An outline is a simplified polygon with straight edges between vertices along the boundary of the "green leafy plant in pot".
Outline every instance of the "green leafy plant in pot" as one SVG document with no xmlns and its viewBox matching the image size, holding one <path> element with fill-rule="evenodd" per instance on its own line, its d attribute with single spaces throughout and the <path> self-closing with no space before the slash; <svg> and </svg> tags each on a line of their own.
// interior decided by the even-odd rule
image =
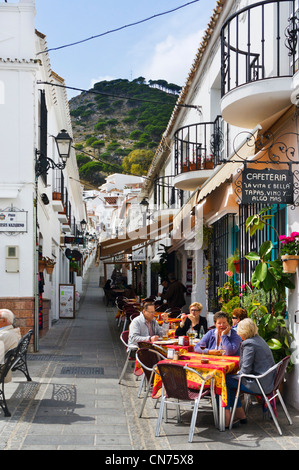
<svg viewBox="0 0 299 470">
<path fill-rule="evenodd" d="M 284 272 L 281 259 L 272 260 L 272 255 L 273 245 L 272 241 L 266 240 L 260 247 L 258 252 L 250 252 L 245 256 L 248 261 L 257 263 L 251 278 L 251 285 L 254 290 L 262 290 L 267 296 L 269 300 L 267 306 L 261 304 L 253 301 L 248 308 L 248 313 L 256 322 L 258 327 L 259 333 L 265 340 L 271 349 L 276 363 L 286 356 L 291 354 L 290 343 L 293 338 L 286 326 L 285 316 L 286 304 L 286 288 L 294 289 L 294 284 L 292 281 L 292 275 Z M 246 226 L 252 236 L 258 229 L 262 230 L 271 216 L 264 214 L 269 208 L 263 210 L 256 216 L 252 216 L 246 220 Z M 289 369 L 293 366 L 290 362 Z M 277 231 L 274 229 L 277 235 Z"/>
</svg>

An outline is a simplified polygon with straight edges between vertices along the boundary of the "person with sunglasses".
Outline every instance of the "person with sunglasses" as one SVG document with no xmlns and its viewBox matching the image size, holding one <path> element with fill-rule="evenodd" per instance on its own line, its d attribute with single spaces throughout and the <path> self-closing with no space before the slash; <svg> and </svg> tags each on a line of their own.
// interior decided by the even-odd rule
<svg viewBox="0 0 299 470">
<path fill-rule="evenodd" d="M 190 305 L 189 310 L 189 314 L 182 313 L 181 320 L 179 325 L 175 332 L 175 336 L 186 336 L 188 330 L 192 327 L 195 331 L 197 337 L 199 337 L 200 330 L 203 328 L 205 334 L 208 330 L 206 318 L 201 316 L 201 312 L 203 308 L 202 304 L 198 302 L 195 302 Z"/>
<path fill-rule="evenodd" d="M 247 318 L 247 312 L 245 309 L 241 308 L 235 308 L 232 313 L 232 328 L 235 330 L 237 330 L 238 323 L 244 319 Z"/>
</svg>

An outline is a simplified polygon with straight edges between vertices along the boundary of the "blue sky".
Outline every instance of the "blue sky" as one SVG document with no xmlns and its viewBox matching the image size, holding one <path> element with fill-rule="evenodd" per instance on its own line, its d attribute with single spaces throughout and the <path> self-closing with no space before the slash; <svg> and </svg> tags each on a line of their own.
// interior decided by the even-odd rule
<svg viewBox="0 0 299 470">
<path fill-rule="evenodd" d="M 179 85 L 184 85 L 202 36 L 214 8 L 216 0 L 199 0 L 198 2 L 171 13 L 99 38 L 72 47 L 50 52 L 51 69 L 64 78 L 67 86 L 88 89 L 97 81 L 119 78 L 130 80 L 142 76 L 147 80 L 163 79 Z M 47 36 L 48 48 L 53 48 L 103 33 L 178 7 L 190 2 L 187 0 L 114 0 L 36 0 L 36 28 Z M 78 92 L 68 92 L 70 98 Z"/>
</svg>

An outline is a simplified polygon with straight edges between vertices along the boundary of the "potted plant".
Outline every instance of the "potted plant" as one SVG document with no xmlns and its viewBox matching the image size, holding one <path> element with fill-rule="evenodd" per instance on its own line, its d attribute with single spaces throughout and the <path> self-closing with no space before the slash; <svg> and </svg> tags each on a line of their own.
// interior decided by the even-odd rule
<svg viewBox="0 0 299 470">
<path fill-rule="evenodd" d="M 70 261 L 69 265 L 70 271 L 71 272 L 77 272 L 78 270 L 78 264 L 74 261 Z"/>
<path fill-rule="evenodd" d="M 289 273 L 295 273 L 299 262 L 299 232 L 291 232 L 290 236 L 282 235 L 278 237 L 281 243 L 281 259 L 283 264 L 283 268 L 284 272 Z"/>
<path fill-rule="evenodd" d="M 61 200 L 61 193 L 57 191 L 53 191 L 52 194 L 52 199 L 55 200 Z"/>
<path fill-rule="evenodd" d="M 257 324 L 260 336 L 264 338 L 272 351 L 276 363 L 286 356 L 292 354 L 291 347 L 292 334 L 287 330 L 285 321 L 286 307 L 286 288 L 293 289 L 296 287 L 292 281 L 292 274 L 285 273 L 283 269 L 283 264 L 281 259 L 272 260 L 272 254 L 273 244 L 269 239 L 260 246 L 258 253 L 252 251 L 245 256 L 249 261 L 253 261 L 257 263 L 251 278 L 250 287 L 251 290 L 249 304 L 247 309 L 250 317 L 252 317 Z M 246 228 L 249 232 L 251 237 L 258 230 L 263 230 L 266 225 L 271 227 L 279 238 L 277 231 L 268 221 L 274 216 L 265 214 L 271 208 L 267 208 L 254 215 L 247 218 L 246 223 Z M 287 370 L 289 370 L 293 367 L 292 360 Z"/>
<path fill-rule="evenodd" d="M 229 277 L 229 281 L 225 282 L 223 286 L 218 288 L 218 293 L 217 291 L 218 299 L 218 303 L 221 308 L 223 304 L 227 304 L 230 301 L 235 297 L 239 296 L 239 284 L 234 282 L 233 276 L 233 272 L 231 271 L 226 271 L 225 274 Z"/>
<path fill-rule="evenodd" d="M 213 169 L 214 167 L 214 155 L 212 154 L 208 155 L 206 157 L 205 165 L 205 169 Z"/>
<path fill-rule="evenodd" d="M 42 256 L 40 256 L 38 262 L 38 270 L 39 272 L 43 272 L 46 267 L 46 258 Z"/>
<path fill-rule="evenodd" d="M 233 253 L 227 260 L 228 271 L 239 274 L 244 271 L 245 267 L 245 262 L 243 258 L 241 261 L 240 256 L 240 254 L 238 249 L 236 249 Z"/>
<path fill-rule="evenodd" d="M 56 263 L 57 262 L 53 259 L 49 259 L 51 258 L 46 257 L 46 271 L 48 274 L 52 274 L 52 273 L 54 269 L 54 267 Z"/>
</svg>

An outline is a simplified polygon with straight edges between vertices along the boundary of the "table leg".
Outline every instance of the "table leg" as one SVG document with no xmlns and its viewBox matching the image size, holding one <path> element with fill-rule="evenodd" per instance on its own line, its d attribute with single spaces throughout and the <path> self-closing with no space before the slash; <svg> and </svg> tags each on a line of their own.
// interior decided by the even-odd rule
<svg viewBox="0 0 299 470">
<path fill-rule="evenodd" d="M 225 407 L 221 406 L 220 402 L 219 404 L 219 431 L 223 432 L 224 430 L 225 432 Z"/>
</svg>

